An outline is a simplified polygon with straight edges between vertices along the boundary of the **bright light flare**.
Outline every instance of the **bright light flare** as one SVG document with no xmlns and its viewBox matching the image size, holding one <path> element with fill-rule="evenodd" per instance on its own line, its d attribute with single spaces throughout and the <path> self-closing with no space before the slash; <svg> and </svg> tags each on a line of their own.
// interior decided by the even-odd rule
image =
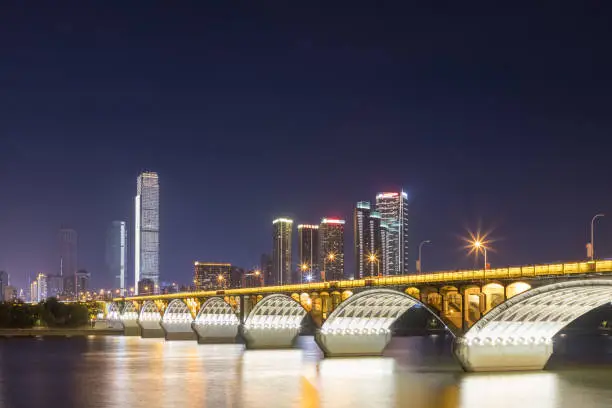
<svg viewBox="0 0 612 408">
<path fill-rule="evenodd" d="M 467 244 L 463 247 L 468 250 L 468 255 L 476 255 L 484 253 L 484 251 L 491 251 L 490 244 L 494 241 L 488 238 L 489 233 L 481 234 L 479 231 L 475 233 L 468 231 L 470 237 L 463 237 L 462 240 Z"/>
</svg>

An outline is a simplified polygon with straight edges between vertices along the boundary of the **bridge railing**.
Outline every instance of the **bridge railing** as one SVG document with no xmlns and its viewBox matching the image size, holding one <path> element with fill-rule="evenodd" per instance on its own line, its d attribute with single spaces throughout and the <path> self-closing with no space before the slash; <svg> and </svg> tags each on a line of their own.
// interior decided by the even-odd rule
<svg viewBox="0 0 612 408">
<path fill-rule="evenodd" d="M 363 279 L 276 286 L 269 286 L 249 288 L 187 292 L 159 295 L 136 296 L 130 298 L 136 300 L 188 298 L 203 298 L 222 295 L 234 296 L 241 295 L 254 295 L 283 292 L 304 292 L 338 290 L 347 290 L 369 286 L 386 286 L 430 284 L 450 282 L 464 282 L 488 280 L 521 279 L 547 278 L 561 276 L 591 273 L 608 273 L 612 276 L 612 259 L 599 261 L 550 264 L 546 265 L 532 265 L 490 269 L 447 271 L 419 274 L 367 278 Z M 116 298 L 115 302 L 124 298 Z"/>
</svg>

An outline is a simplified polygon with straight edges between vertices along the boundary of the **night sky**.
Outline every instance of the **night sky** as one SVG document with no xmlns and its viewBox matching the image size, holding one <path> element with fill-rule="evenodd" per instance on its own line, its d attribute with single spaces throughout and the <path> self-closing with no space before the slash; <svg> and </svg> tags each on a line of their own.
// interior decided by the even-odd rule
<svg viewBox="0 0 612 408">
<path fill-rule="evenodd" d="M 491 230 L 495 252 L 488 253 L 492 266 L 583 259 L 592 215 L 604 211 L 610 215 L 598 221 L 596 247 L 601 257 L 612 257 L 612 143 L 610 26 L 605 2 L 573 2 L 573 8 L 509 9 L 465 9 L 462 1 L 449 8 L 409 8 L 402 2 L 330 7 L 330 2 L 247 2 L 267 5 L 238 7 L 234 2 L 171 2 L 139 1 L 60 2 L 34 6 L 15 1 L 0 4 L 0 268 L 10 272 L 13 284 L 22 285 L 37 272 L 58 273 L 57 230 L 63 225 L 79 231 L 79 266 L 91 272 L 94 285 L 110 285 L 112 278 L 104 270 L 105 229 L 113 219 L 128 220 L 130 236 L 130 283 L 133 275 L 133 200 L 138 172 L 145 169 L 159 172 L 161 196 L 161 280 L 190 282 L 194 260 L 230 262 L 248 268 L 258 263 L 261 252 L 271 252 L 271 220 L 285 214 L 302 223 L 316 223 L 324 216 L 345 217 L 347 269 L 353 268 L 352 208 L 357 200 L 373 200 L 376 192 L 406 189 L 410 203 L 411 266 L 420 240 L 434 241 L 423 250 L 425 270 L 473 267 L 460 239 L 471 229 Z"/>
</svg>

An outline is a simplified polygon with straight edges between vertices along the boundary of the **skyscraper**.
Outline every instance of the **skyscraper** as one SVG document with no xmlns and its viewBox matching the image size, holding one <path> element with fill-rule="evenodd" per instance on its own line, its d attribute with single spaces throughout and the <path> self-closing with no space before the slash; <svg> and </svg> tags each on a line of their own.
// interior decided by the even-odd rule
<svg viewBox="0 0 612 408">
<path fill-rule="evenodd" d="M 272 264 L 273 264 L 271 256 L 265 253 L 260 256 L 260 271 L 264 285 L 271 285 L 273 271 Z"/>
<path fill-rule="evenodd" d="M 9 286 L 9 275 L 8 273 L 4 271 L 0 271 L 0 301 L 6 301 L 10 300 L 5 298 L 5 293 L 4 288 L 8 286 Z"/>
<path fill-rule="evenodd" d="M 292 230 L 293 220 L 286 218 L 278 218 L 273 221 L 273 240 L 272 263 L 272 275 L 270 281 L 265 283 L 268 285 L 280 285 L 292 283 L 291 269 L 292 261 Z"/>
<path fill-rule="evenodd" d="M 388 248 L 388 257 L 385 261 L 388 275 L 398 275 L 407 273 L 408 269 L 408 236 L 407 232 L 408 220 L 408 211 L 407 194 L 402 191 L 396 192 L 379 193 L 376 197 L 376 210 L 380 212 L 382 220 L 388 227 L 388 238 L 387 242 Z"/>
<path fill-rule="evenodd" d="M 310 280 L 319 280 L 318 271 L 319 273 L 319 226 L 317 225 L 299 224 L 298 228 L 299 263 L 298 270 L 299 275 L 296 282 L 302 282 L 303 279 Z"/>
<path fill-rule="evenodd" d="M 358 202 L 354 210 L 354 239 L 355 261 L 356 269 L 354 279 L 360 279 L 379 275 L 383 275 L 385 262 L 383 251 L 383 238 L 381 228 L 381 216 L 379 212 L 371 210 L 370 202 L 364 201 Z M 372 255 L 374 259 L 369 259 Z"/>
<path fill-rule="evenodd" d="M 135 239 L 134 243 L 135 255 L 134 273 L 135 277 L 135 286 L 138 290 L 138 282 L 142 279 L 149 279 L 154 282 L 156 288 L 159 284 L 159 185 L 157 172 L 142 172 L 137 179 L 137 193 L 135 199 Z"/>
<path fill-rule="evenodd" d="M 126 221 L 112 221 L 107 231 L 106 252 L 106 264 L 109 275 L 113 279 L 115 287 L 120 289 L 120 295 L 124 296 L 125 294 L 127 250 L 127 238 Z"/>
<path fill-rule="evenodd" d="M 78 236 L 76 231 L 72 229 L 61 228 L 58 235 L 59 240 L 60 262 L 60 275 L 66 277 L 70 276 L 74 277 L 78 269 Z"/>
<path fill-rule="evenodd" d="M 327 218 L 323 218 L 320 223 L 319 232 L 320 245 L 319 258 L 323 264 L 322 278 L 327 281 L 344 280 L 344 228 L 345 220 Z"/>
<path fill-rule="evenodd" d="M 230 283 L 232 267 L 231 263 L 216 263 L 195 261 L 194 264 L 194 282 L 196 290 L 208 290 L 221 289 L 229 287 Z"/>
</svg>

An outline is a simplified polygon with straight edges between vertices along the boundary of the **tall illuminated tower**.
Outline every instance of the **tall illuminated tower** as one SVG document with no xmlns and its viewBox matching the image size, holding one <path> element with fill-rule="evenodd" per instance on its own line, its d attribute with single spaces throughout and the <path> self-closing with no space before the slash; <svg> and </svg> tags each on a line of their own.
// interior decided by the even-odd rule
<svg viewBox="0 0 612 408">
<path fill-rule="evenodd" d="M 408 209 L 407 194 L 402 191 L 400 192 L 393 192 L 379 193 L 376 197 L 376 209 L 381 215 L 382 222 L 386 224 L 388 228 L 387 251 L 388 257 L 385 261 L 388 275 L 395 275 L 406 274 L 408 271 L 408 236 L 407 232 L 408 222 Z"/>
<path fill-rule="evenodd" d="M 302 282 L 304 278 L 310 277 L 305 280 L 318 280 L 319 262 L 319 226 L 317 225 L 299 224 L 298 227 L 299 266 L 299 272 L 303 279 L 298 278 L 297 282 Z"/>
<path fill-rule="evenodd" d="M 114 287 L 119 289 L 121 296 L 125 296 L 126 282 L 127 243 L 127 238 L 126 221 L 112 221 L 107 232 L 106 255 L 106 263 L 109 275 L 114 279 Z"/>
<path fill-rule="evenodd" d="M 322 218 L 319 228 L 320 252 L 319 258 L 323 265 L 324 279 L 327 281 L 344 280 L 344 228 L 345 220 L 326 218 Z"/>
<path fill-rule="evenodd" d="M 135 251 L 135 288 L 138 288 L 138 282 L 143 279 L 150 279 L 157 288 L 159 284 L 159 185 L 157 172 L 142 172 L 137 179 L 137 193 L 135 199 L 135 239 L 134 243 Z"/>
<path fill-rule="evenodd" d="M 278 218 L 273 221 L 273 240 L 272 263 L 272 277 L 265 285 L 277 285 L 292 284 L 292 279 L 291 267 L 292 263 L 292 230 L 293 220 L 286 218 Z"/>
<path fill-rule="evenodd" d="M 381 217 L 380 213 L 371 209 L 370 201 L 359 201 L 354 210 L 354 247 L 356 271 L 354 277 L 356 279 L 361 279 L 385 274 L 384 264 L 386 263 L 383 251 L 383 238 L 386 239 L 386 235 L 381 229 Z M 369 259 L 372 254 L 374 256 L 374 260 Z"/>
</svg>

